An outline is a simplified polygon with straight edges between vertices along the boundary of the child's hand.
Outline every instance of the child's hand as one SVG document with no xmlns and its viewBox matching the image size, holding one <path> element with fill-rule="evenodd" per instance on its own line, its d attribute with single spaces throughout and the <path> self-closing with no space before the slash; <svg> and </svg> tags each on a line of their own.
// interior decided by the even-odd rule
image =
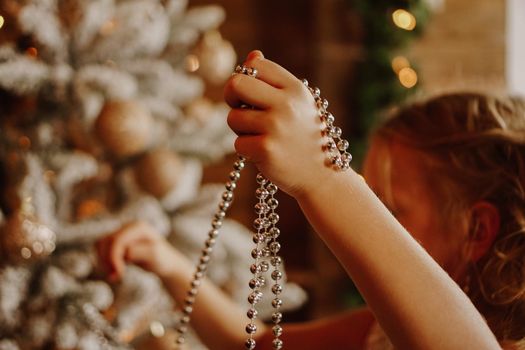
<svg viewBox="0 0 525 350">
<path fill-rule="evenodd" d="M 154 228 L 143 222 L 136 222 L 127 225 L 114 233 L 101 239 L 97 243 L 97 248 L 99 256 L 101 262 L 105 264 L 109 272 L 109 279 L 115 281 L 122 277 L 127 263 L 132 263 L 142 267 L 147 270 L 156 274 L 161 278 L 168 275 L 171 271 L 183 257 L 161 236 L 156 232 Z"/>
<path fill-rule="evenodd" d="M 234 74 L 226 84 L 224 92 L 226 102 L 232 107 L 228 117 L 228 124 L 238 136 L 235 145 L 236 151 L 254 163 L 262 173 L 286 192 L 294 196 L 300 195 L 310 187 L 320 183 L 331 170 L 325 165 L 326 157 L 323 148 L 324 139 L 321 133 L 322 126 L 314 99 L 302 82 L 285 69 L 273 62 L 264 58 L 260 51 L 253 51 L 247 56 L 246 66 L 256 68 L 258 72 L 256 79 L 243 74 Z M 244 103 L 255 108 L 240 108 Z"/>
</svg>

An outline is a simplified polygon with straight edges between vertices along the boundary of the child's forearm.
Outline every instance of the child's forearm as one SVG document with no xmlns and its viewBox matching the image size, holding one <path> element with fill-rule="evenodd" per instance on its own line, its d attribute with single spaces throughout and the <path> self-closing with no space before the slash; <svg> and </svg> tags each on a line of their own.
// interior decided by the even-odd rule
<svg viewBox="0 0 525 350">
<path fill-rule="evenodd" d="M 345 173 L 333 172 L 323 183 L 317 183 L 298 197 L 298 202 L 314 228 L 338 258 L 361 291 L 370 307 L 396 347 L 402 349 L 499 349 L 497 342 L 475 307 L 454 282 L 396 220 L 355 172 L 350 171 Z"/>
<path fill-rule="evenodd" d="M 204 278 L 199 288 L 191 317 L 191 325 L 197 332 L 206 345 L 211 349 L 224 349 L 228 350 L 237 349 L 242 349 L 245 341 L 248 337 L 244 330 L 248 320 L 243 309 L 229 298 L 225 293 L 206 278 Z M 170 273 L 160 276 L 166 288 L 178 305 L 184 305 L 184 300 L 187 295 L 195 268 L 189 261 L 180 261 L 174 266 Z M 256 335 L 260 336 L 267 330 L 263 323 L 256 320 L 256 324 L 258 328 Z"/>
</svg>

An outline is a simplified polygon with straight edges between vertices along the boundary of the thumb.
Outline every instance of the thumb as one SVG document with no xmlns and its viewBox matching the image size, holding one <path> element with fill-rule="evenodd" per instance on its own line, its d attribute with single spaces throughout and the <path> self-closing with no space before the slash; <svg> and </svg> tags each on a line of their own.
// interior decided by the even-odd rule
<svg viewBox="0 0 525 350">
<path fill-rule="evenodd" d="M 257 58 L 264 59 L 264 55 L 263 55 L 262 51 L 258 50 L 252 50 L 247 56 L 246 60 L 249 61 L 249 60 Z"/>
</svg>

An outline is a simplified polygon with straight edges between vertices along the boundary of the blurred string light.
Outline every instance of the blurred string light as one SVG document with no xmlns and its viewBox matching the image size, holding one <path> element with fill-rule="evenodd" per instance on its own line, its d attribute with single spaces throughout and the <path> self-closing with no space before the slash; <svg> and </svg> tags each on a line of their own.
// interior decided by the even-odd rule
<svg viewBox="0 0 525 350">
<path fill-rule="evenodd" d="M 393 70 L 397 75 L 400 82 L 403 87 L 407 88 L 411 88 L 416 85 L 418 80 L 418 76 L 414 69 L 410 67 L 410 63 L 406 57 L 402 56 L 397 56 L 392 59 L 391 65 Z"/>
<path fill-rule="evenodd" d="M 5 22 L 4 17 L 0 15 L 0 29 L 2 28 Z"/>
<path fill-rule="evenodd" d="M 194 72 L 198 70 L 200 66 L 199 58 L 195 55 L 191 54 L 187 56 L 185 60 L 185 67 L 188 72 Z"/>
<path fill-rule="evenodd" d="M 402 9 L 398 9 L 393 12 L 392 16 L 394 24 L 400 28 L 410 31 L 414 29 L 416 26 L 416 19 L 413 14 L 406 10 Z"/>
<path fill-rule="evenodd" d="M 31 57 L 33 58 L 37 58 L 38 56 L 38 52 L 37 48 L 33 47 L 30 47 L 26 49 L 26 54 Z"/>
</svg>

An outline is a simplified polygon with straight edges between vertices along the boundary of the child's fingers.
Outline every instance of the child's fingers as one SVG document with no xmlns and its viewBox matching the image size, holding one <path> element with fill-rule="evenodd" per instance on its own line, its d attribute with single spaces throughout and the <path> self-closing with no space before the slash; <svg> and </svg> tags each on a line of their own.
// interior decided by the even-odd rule
<svg viewBox="0 0 525 350">
<path fill-rule="evenodd" d="M 248 160 L 257 163 L 264 159 L 268 147 L 265 136 L 261 135 L 248 135 L 244 136 L 239 136 L 236 140 L 234 146 L 238 154 L 244 156 Z"/>
<path fill-rule="evenodd" d="M 292 84 L 297 83 L 297 79 L 294 75 L 284 68 L 271 60 L 265 59 L 260 51 L 252 51 L 248 56 L 244 64 L 245 66 L 255 68 L 258 70 L 257 79 L 261 80 L 274 87 L 280 89 L 286 88 Z"/>
<path fill-rule="evenodd" d="M 260 111 L 251 109 L 241 108 L 235 108 L 231 109 L 228 115 L 227 122 L 230 128 L 238 135 L 252 134 L 254 135 L 263 133 L 267 130 L 267 126 L 263 117 Z"/>
<path fill-rule="evenodd" d="M 124 261 L 131 262 L 138 265 L 143 265 L 144 262 L 148 261 L 151 257 L 151 249 L 149 245 L 147 240 L 137 240 L 133 244 L 129 244 L 126 248 L 124 255 Z"/>
<path fill-rule="evenodd" d="M 261 109 L 267 109 L 273 104 L 274 104 L 279 95 L 277 90 L 264 82 L 249 76 L 242 74 L 234 74 L 227 82 L 224 89 L 224 97 L 227 104 L 232 108 L 237 108 L 246 104 Z"/>
<path fill-rule="evenodd" d="M 128 246 L 133 244 L 136 241 L 144 237 L 143 226 L 141 225 L 132 224 L 123 228 L 115 234 L 111 245 L 110 246 L 108 254 L 110 264 L 116 277 L 120 277 L 124 270 L 125 266 L 125 252 Z"/>
</svg>

